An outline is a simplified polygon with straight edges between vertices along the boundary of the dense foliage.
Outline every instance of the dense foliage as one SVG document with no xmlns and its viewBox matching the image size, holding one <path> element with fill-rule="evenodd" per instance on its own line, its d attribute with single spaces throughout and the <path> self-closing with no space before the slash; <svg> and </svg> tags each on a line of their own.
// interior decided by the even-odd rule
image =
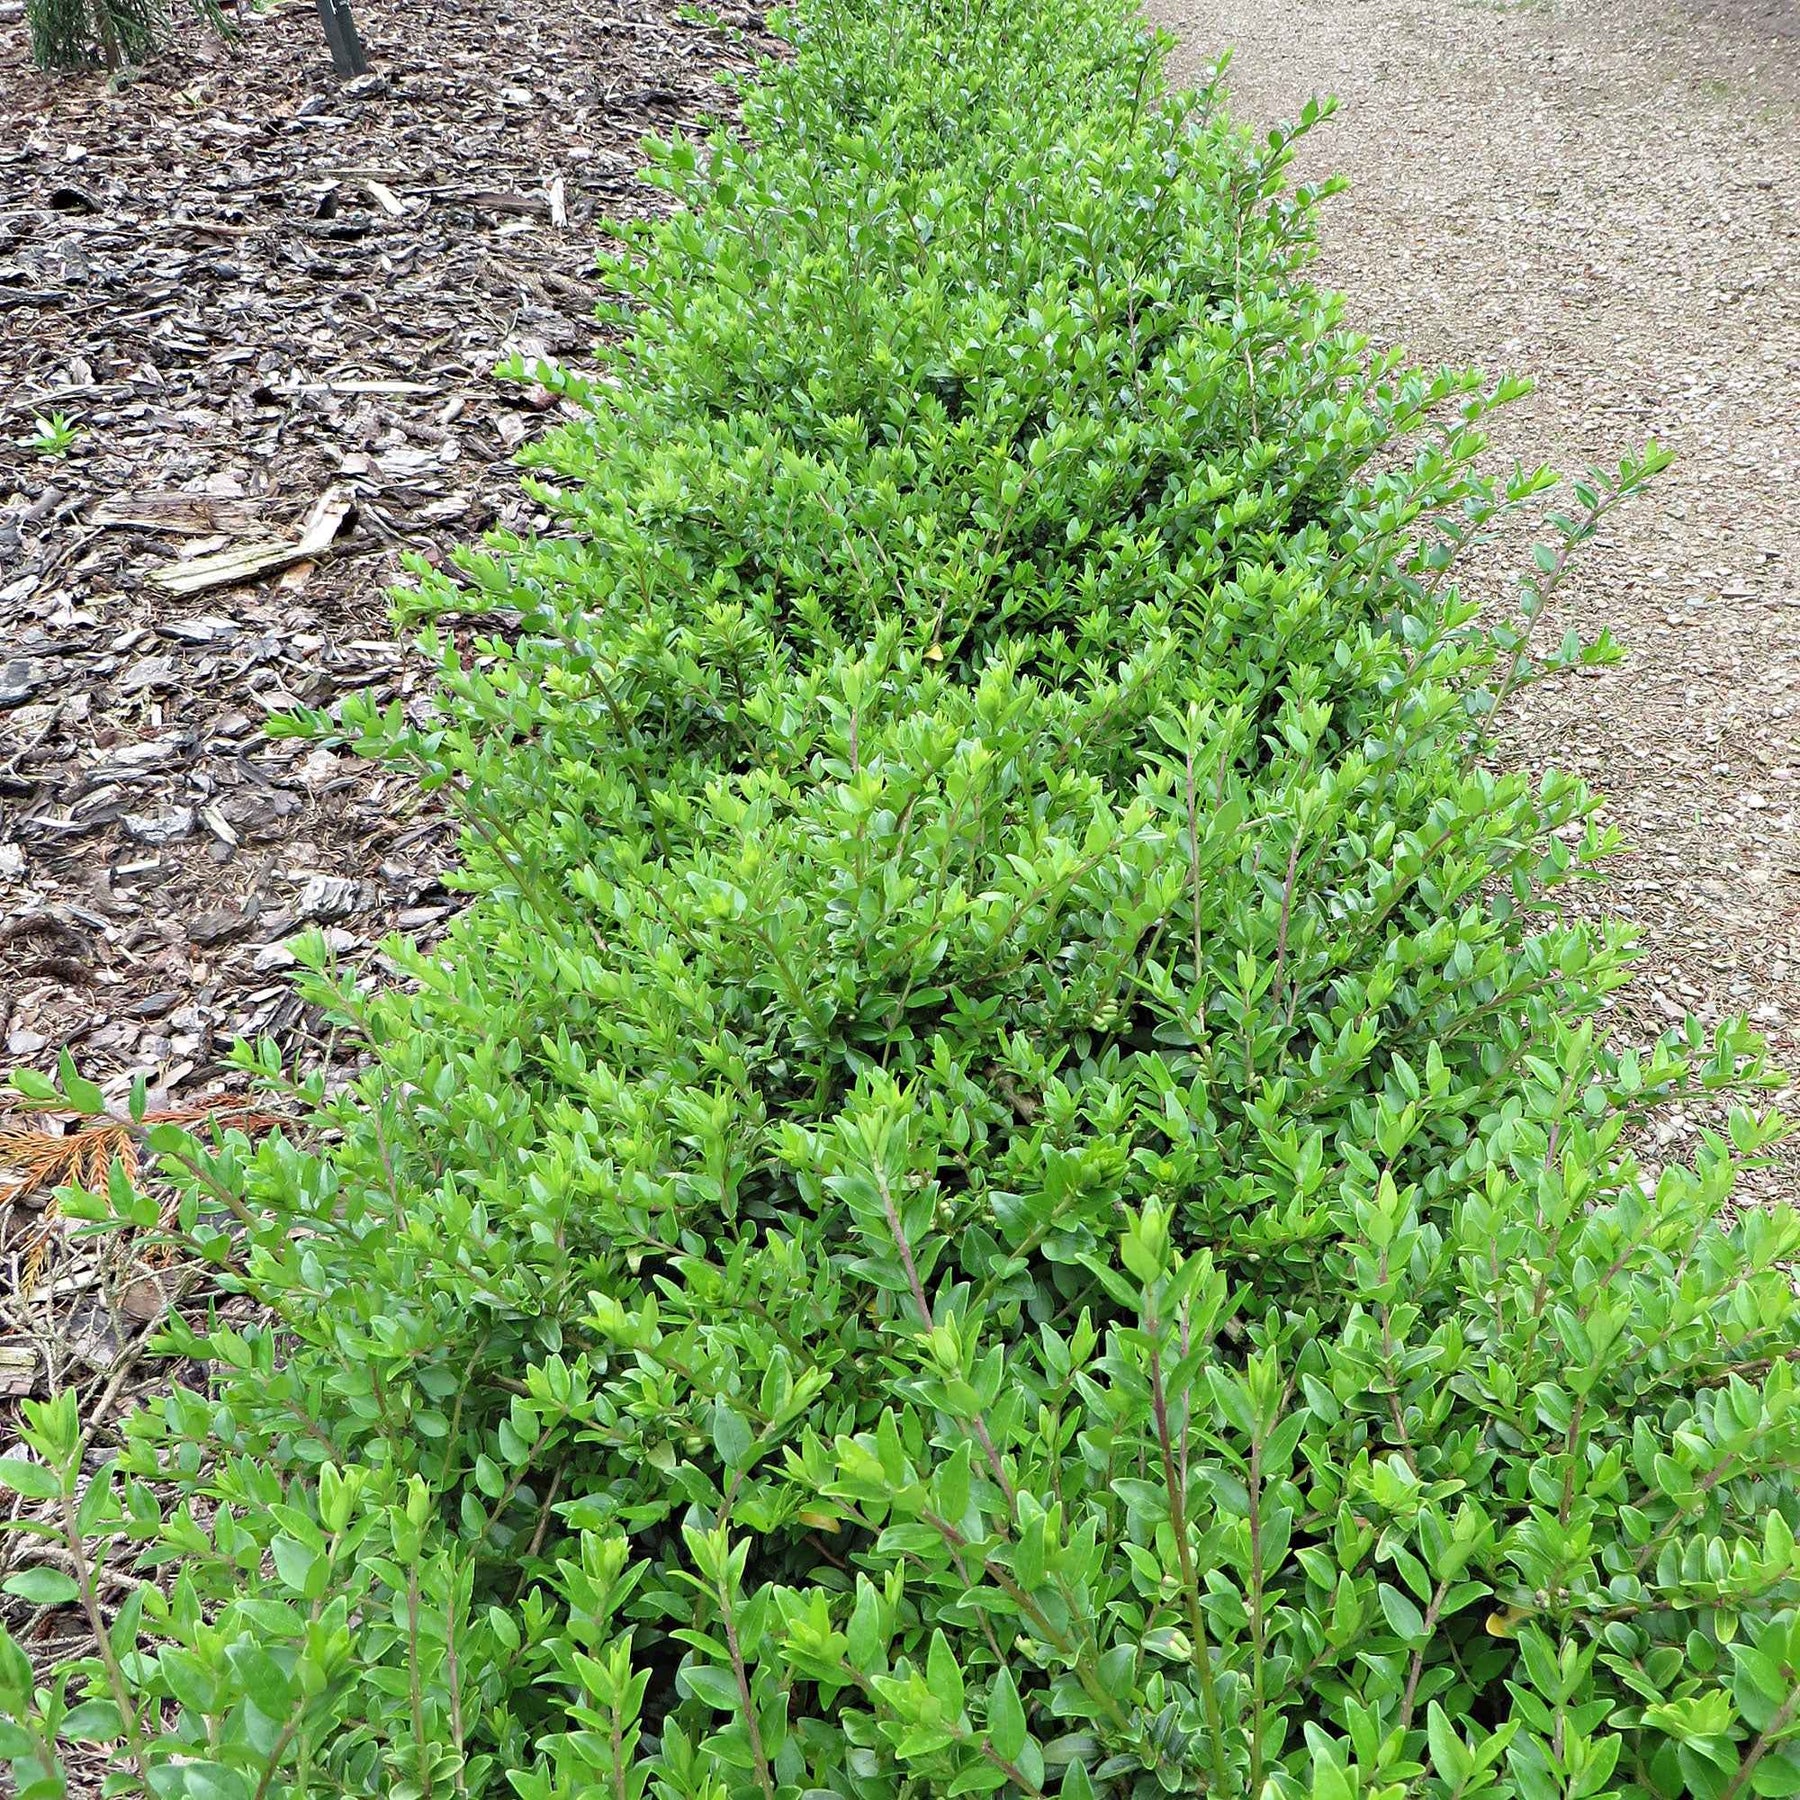
<svg viewBox="0 0 1800 1800">
<path fill-rule="evenodd" d="M 214 1376 L 145 1413 L 91 1481 L 72 1404 L 34 1409 L 34 1457 L 0 1464 L 58 1546 L 36 1596 L 92 1601 L 92 1544 L 123 1532 L 173 1581 L 133 1589 L 93 1662 L 38 1685 L 14 1644 L 0 1644 L 1 1743 L 27 1795 L 59 1793 L 56 1739 L 112 1744 L 117 1789 L 171 1795 L 845 1796 L 1010 1795 L 1774 1796 L 1800 1790 L 1800 1499 L 1792 1215 L 1728 1211 L 1734 1166 L 1778 1129 L 1746 1112 L 1652 1180 L 1627 1146 L 1655 1108 L 1756 1083 L 1755 1044 L 1739 1030 L 1615 1054 L 1596 1022 L 1630 944 L 1564 907 L 1614 844 L 1580 782 L 1491 771 L 1491 718 L 1519 683 L 1611 649 L 1536 651 L 1531 632 L 1572 548 L 1661 462 L 1655 451 L 1574 487 L 1511 624 L 1480 628 L 1453 580 L 1458 552 L 1553 478 L 1480 472 L 1481 416 L 1518 388 L 1373 357 L 1304 278 L 1314 195 L 1283 188 L 1290 139 L 1251 140 L 1204 94 L 1165 92 L 1157 46 L 1115 0 L 817 0 L 746 99 L 743 135 L 659 146 L 654 170 L 685 205 L 609 264 L 625 333 L 535 461 L 562 535 L 473 556 L 418 597 L 443 674 L 439 710 L 299 721 L 412 766 L 463 809 L 469 912 L 439 951 L 391 947 L 400 986 L 371 996 L 320 967 L 314 985 L 378 1060 L 304 1141 L 156 1136 L 183 1191 L 181 1229 L 270 1320 L 170 1338 Z M 146 1205 L 123 1190 L 68 1202 L 105 1228 Z M 511 620 L 459 656 L 444 614 Z"/>
</svg>

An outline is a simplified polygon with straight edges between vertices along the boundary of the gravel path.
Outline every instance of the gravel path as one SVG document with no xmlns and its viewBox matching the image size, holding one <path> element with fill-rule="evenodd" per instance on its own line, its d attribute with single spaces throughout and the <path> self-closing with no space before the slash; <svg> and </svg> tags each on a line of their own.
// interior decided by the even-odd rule
<svg viewBox="0 0 1800 1800">
<path fill-rule="evenodd" d="M 1644 972 L 1624 1008 L 1644 1025 L 1748 1011 L 1770 1036 L 1785 1068 L 1800 1069 L 1800 70 L 1800 0 L 1647 0 L 1151 0 L 1150 14 L 1179 37 L 1176 74 L 1191 81 L 1225 44 L 1235 49 L 1229 85 L 1238 116 L 1261 125 L 1292 116 L 1312 92 L 1337 94 L 1341 111 L 1302 148 L 1302 175 L 1344 170 L 1352 188 L 1326 207 L 1321 278 L 1349 295 L 1349 316 L 1379 341 L 1406 343 L 1417 357 L 1528 372 L 1540 386 L 1496 432 L 1500 452 L 1567 468 L 1609 459 L 1653 434 L 1680 457 L 1652 495 L 1621 514 L 1560 598 L 1552 634 L 1610 626 L 1631 654 L 1622 669 L 1536 691 L 1516 720 L 1511 741 L 1524 762 L 1576 768 L 1596 784 L 1630 845 L 1603 902 L 1644 927 Z"/>
</svg>

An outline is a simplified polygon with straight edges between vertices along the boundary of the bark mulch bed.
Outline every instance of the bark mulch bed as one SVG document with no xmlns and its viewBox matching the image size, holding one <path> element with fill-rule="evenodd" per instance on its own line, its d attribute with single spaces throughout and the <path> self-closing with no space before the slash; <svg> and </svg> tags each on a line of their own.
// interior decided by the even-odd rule
<svg viewBox="0 0 1800 1800">
<path fill-rule="evenodd" d="M 455 845 L 444 814 L 393 774 L 264 732 L 270 716 L 360 691 L 424 708 L 428 686 L 389 626 L 387 593 L 408 550 L 437 562 L 493 525 L 528 532 L 536 522 L 511 460 L 547 421 L 550 395 L 493 377 L 502 357 L 580 359 L 592 340 L 593 257 L 608 220 L 655 211 L 662 196 L 638 181 L 640 139 L 729 110 L 720 72 L 749 68 L 760 46 L 751 13 L 701 26 L 674 1 L 388 0 L 358 8 L 372 75 L 336 81 L 312 0 L 285 0 L 242 16 L 242 41 L 229 45 L 188 18 L 170 49 L 130 81 L 40 74 L 29 63 L 19 0 L 0 0 L 0 1067 L 52 1068 L 65 1048 L 117 1108 L 140 1075 L 158 1108 L 203 1113 L 232 1086 L 223 1059 L 234 1039 L 274 1037 L 292 1061 L 317 1064 L 325 1047 L 287 977 L 294 933 L 322 926 L 345 961 L 377 979 L 378 940 L 392 929 L 429 936 L 455 905 L 441 882 Z M 16 1129 L 73 1131 L 74 1122 L 0 1114 L 0 1399 L 74 1385 L 104 1415 L 181 1277 L 106 1260 L 45 1231 L 45 1201 L 67 1168 Z M 23 442 L 60 414 L 78 435 L 60 458 Z"/>
</svg>

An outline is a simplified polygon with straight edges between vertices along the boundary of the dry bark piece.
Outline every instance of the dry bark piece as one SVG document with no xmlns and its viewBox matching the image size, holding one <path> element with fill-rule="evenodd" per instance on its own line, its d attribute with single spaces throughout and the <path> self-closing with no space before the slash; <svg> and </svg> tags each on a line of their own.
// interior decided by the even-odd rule
<svg viewBox="0 0 1800 1800">
<path fill-rule="evenodd" d="M 42 1354 L 30 1345 L 15 1342 L 0 1344 L 0 1397 L 17 1398 L 33 1394 L 42 1370 Z"/>
<path fill-rule="evenodd" d="M 191 733 L 178 731 L 113 749 L 105 759 L 92 767 L 89 778 L 95 784 L 131 783 L 168 768 L 181 760 L 194 741 Z M 97 784 L 87 797 L 91 800 L 103 789 Z"/>
<path fill-rule="evenodd" d="M 311 876 L 305 884 L 296 903 L 299 916 L 304 920 L 319 921 L 343 918 L 360 911 L 372 909 L 379 902 L 374 884 L 354 878 L 320 875 Z"/>
<path fill-rule="evenodd" d="M 231 909 L 221 909 L 197 914 L 186 922 L 186 936 L 190 942 L 205 947 L 209 947 L 227 941 L 248 929 L 258 915 L 253 911 L 239 911 Z"/>
<path fill-rule="evenodd" d="M 198 493 L 150 491 L 112 495 L 98 504 L 88 516 L 95 526 L 128 527 L 204 537 L 222 532 L 245 532 L 256 528 L 259 522 L 256 508 L 241 501 Z"/>
<path fill-rule="evenodd" d="M 127 834 L 136 841 L 151 845 L 163 845 L 183 840 L 192 835 L 195 819 L 193 807 L 178 807 L 168 812 L 155 815 L 125 815 L 123 822 Z"/>
<path fill-rule="evenodd" d="M 119 1309 L 127 1319 L 136 1324 L 148 1323 L 163 1316 L 176 1296 L 169 1284 L 159 1279 L 152 1271 L 127 1284 L 120 1293 L 118 1301 Z"/>
<path fill-rule="evenodd" d="M 24 704 L 48 678 L 49 672 L 45 663 L 30 659 L 13 659 L 0 668 L 0 709 L 7 709 Z"/>
<path fill-rule="evenodd" d="M 160 634 L 189 645 L 204 646 L 228 643 L 239 636 L 242 628 L 236 621 L 216 615 L 203 615 L 194 618 L 170 621 L 160 624 L 157 629 Z"/>
<path fill-rule="evenodd" d="M 532 217 L 549 217 L 552 211 L 552 203 L 548 193 L 520 194 L 489 190 L 469 190 L 457 196 L 478 209 Z"/>
<path fill-rule="evenodd" d="M 401 396 L 418 395 L 435 395 L 441 389 L 431 384 L 408 380 L 391 380 L 358 379 L 326 382 L 297 382 L 264 391 L 275 397 L 324 394 Z"/>
<path fill-rule="evenodd" d="M 319 557 L 330 545 L 353 510 L 353 502 L 343 490 L 329 490 L 316 505 L 300 538 L 290 543 L 244 546 L 187 562 L 168 564 L 151 578 L 172 592 L 191 594 L 222 586 L 237 586 L 306 559 Z"/>
<path fill-rule="evenodd" d="M 174 658 L 168 654 L 137 659 L 119 680 L 119 692 L 129 695 L 151 688 L 174 686 L 176 678 L 176 666 Z"/>
</svg>

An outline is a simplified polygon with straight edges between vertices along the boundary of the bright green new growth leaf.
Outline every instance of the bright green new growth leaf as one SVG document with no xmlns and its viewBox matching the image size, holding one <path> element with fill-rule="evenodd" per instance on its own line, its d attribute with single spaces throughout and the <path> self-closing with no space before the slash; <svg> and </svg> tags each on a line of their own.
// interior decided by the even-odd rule
<svg viewBox="0 0 1800 1800">
<path fill-rule="evenodd" d="M 22 1570 L 9 1576 L 0 1585 L 0 1590 L 26 1600 L 35 1605 L 62 1605 L 79 1598 L 80 1588 L 74 1579 L 58 1570 L 38 1567 Z"/>
<path fill-rule="evenodd" d="M 0 1483 L 28 1499 L 43 1500 L 56 1498 L 62 1491 L 62 1484 L 54 1469 L 22 1457 L 0 1458 Z"/>
</svg>

